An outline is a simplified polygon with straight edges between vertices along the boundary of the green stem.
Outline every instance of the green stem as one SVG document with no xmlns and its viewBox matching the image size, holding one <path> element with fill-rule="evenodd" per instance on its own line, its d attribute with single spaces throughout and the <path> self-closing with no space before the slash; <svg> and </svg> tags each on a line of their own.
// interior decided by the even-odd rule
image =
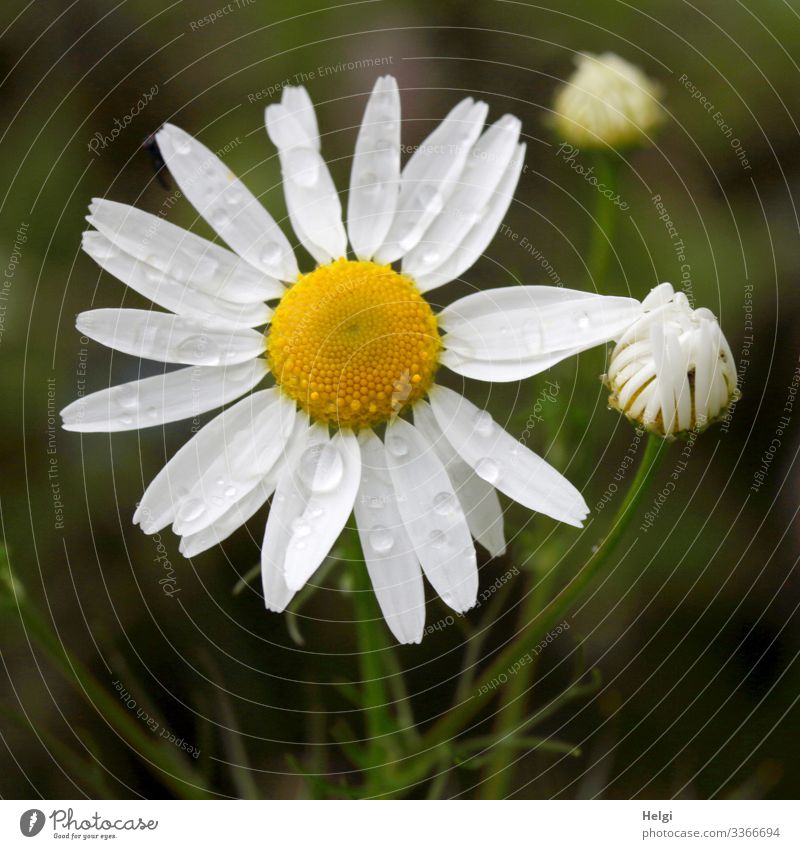
<svg viewBox="0 0 800 849">
<path fill-rule="evenodd" d="M 355 587 L 352 593 L 355 612 L 359 649 L 360 674 L 362 679 L 360 690 L 362 708 L 364 712 L 367 755 L 365 759 L 367 771 L 390 761 L 389 752 L 393 728 L 392 718 L 388 713 L 389 696 L 385 684 L 385 672 L 380 653 L 387 648 L 381 631 L 383 627 L 365 564 L 352 563 L 351 567 L 356 575 Z"/>
<path fill-rule="evenodd" d="M 530 645 L 542 638 L 564 615 L 585 588 L 601 570 L 626 531 L 666 449 L 663 440 L 651 434 L 648 438 L 644 455 L 634 478 L 615 516 L 609 532 L 582 569 L 543 610 L 522 629 L 516 638 L 503 649 L 475 682 L 475 688 L 479 690 L 507 671 L 519 659 L 522 645 Z M 469 700 L 457 705 L 433 725 L 423 737 L 420 757 L 401 775 L 404 781 L 420 780 L 426 775 L 432 761 L 437 758 L 437 748 L 456 737 L 486 704 L 474 694 Z"/>
<path fill-rule="evenodd" d="M 495 745 L 487 758 L 486 776 L 481 789 L 483 799 L 491 800 L 505 798 L 510 790 L 514 771 L 512 763 L 517 752 L 511 742 L 524 722 L 527 707 L 526 698 L 534 680 L 538 664 L 538 657 L 534 657 L 533 661 L 520 669 L 501 694 L 501 704 L 495 724 Z M 554 566 L 544 575 L 533 575 L 537 585 L 529 591 L 520 611 L 518 625 L 524 628 L 525 624 L 534 620 L 550 594 L 550 590 L 558 569 Z M 545 563 L 551 558 L 544 556 Z"/>
<path fill-rule="evenodd" d="M 616 193 L 618 162 L 616 155 L 610 152 L 598 151 L 594 159 L 594 172 L 599 183 L 595 188 L 596 193 L 593 226 L 589 244 L 588 267 L 591 278 L 590 285 L 595 291 L 604 291 L 604 286 L 612 251 L 614 228 L 616 221 L 614 204 L 600 189 L 601 185 L 612 194 Z"/>
</svg>

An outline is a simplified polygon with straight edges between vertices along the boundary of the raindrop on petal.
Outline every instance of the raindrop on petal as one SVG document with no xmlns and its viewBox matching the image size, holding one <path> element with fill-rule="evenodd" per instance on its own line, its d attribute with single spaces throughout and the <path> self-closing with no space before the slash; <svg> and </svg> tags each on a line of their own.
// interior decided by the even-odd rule
<svg viewBox="0 0 800 849">
<path fill-rule="evenodd" d="M 275 242 L 268 242 L 261 250 L 260 258 L 263 263 L 269 265 L 275 265 L 281 258 L 282 252 L 280 246 Z"/>
<path fill-rule="evenodd" d="M 489 483 L 493 484 L 499 479 L 500 471 L 496 462 L 490 458 L 482 458 L 476 465 L 475 470 L 479 476 Z"/>
<path fill-rule="evenodd" d="M 406 440 L 402 436 L 395 434 L 388 434 L 386 440 L 388 450 L 396 457 L 404 457 L 408 452 L 408 445 Z"/>
<path fill-rule="evenodd" d="M 192 498 L 183 503 L 179 511 L 179 518 L 184 521 L 191 522 L 202 516 L 206 509 L 205 503 L 200 498 Z"/>
<path fill-rule="evenodd" d="M 390 531 L 385 527 L 381 526 L 376 526 L 369 532 L 369 543 L 376 552 L 381 554 L 386 553 L 391 550 L 394 545 L 394 537 Z"/>
<path fill-rule="evenodd" d="M 443 548 L 446 543 L 446 535 L 441 529 L 435 529 L 430 532 L 429 537 L 430 543 L 436 548 Z"/>
<path fill-rule="evenodd" d="M 480 410 L 475 414 L 474 421 L 474 427 L 476 432 L 482 436 L 489 436 L 493 430 L 494 422 L 490 414 L 484 410 Z"/>
<path fill-rule="evenodd" d="M 433 501 L 433 508 L 436 513 L 443 516 L 450 515 L 455 511 L 456 507 L 455 499 L 452 493 L 444 492 L 445 491 L 435 494 Z"/>
</svg>

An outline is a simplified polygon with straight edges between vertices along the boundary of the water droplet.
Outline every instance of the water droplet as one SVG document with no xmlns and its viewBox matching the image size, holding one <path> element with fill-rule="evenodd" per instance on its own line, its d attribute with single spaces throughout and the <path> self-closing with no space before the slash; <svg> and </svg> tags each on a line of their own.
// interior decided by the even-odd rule
<svg viewBox="0 0 800 849">
<path fill-rule="evenodd" d="M 499 479 L 500 471 L 496 462 L 490 458 L 482 458 L 476 465 L 475 470 L 479 476 L 488 482 L 493 484 Z"/>
<path fill-rule="evenodd" d="M 280 245 L 275 242 L 268 242 L 262 247 L 260 254 L 260 261 L 266 265 L 274 266 L 281 260 L 282 252 Z"/>
<path fill-rule="evenodd" d="M 315 492 L 328 492 L 334 489 L 340 482 L 343 476 L 344 466 L 341 454 L 332 443 L 320 443 L 307 448 L 300 460 L 300 477 L 308 488 Z"/>
<path fill-rule="evenodd" d="M 590 317 L 585 311 L 581 311 L 575 314 L 575 321 L 579 329 L 586 330 L 590 325 Z"/>
<path fill-rule="evenodd" d="M 404 457 L 408 452 L 408 443 L 402 436 L 395 434 L 388 434 L 386 438 L 387 447 L 390 452 L 397 457 Z"/>
<path fill-rule="evenodd" d="M 203 335 L 194 335 L 188 337 L 177 345 L 176 353 L 187 362 L 202 365 L 218 365 L 221 360 L 221 352 L 217 343 L 207 336 Z"/>
<path fill-rule="evenodd" d="M 303 550 L 307 548 L 307 541 L 301 538 L 294 540 L 293 545 L 296 550 Z"/>
<path fill-rule="evenodd" d="M 388 529 L 382 526 L 375 526 L 369 533 L 369 542 L 373 549 L 378 553 L 386 553 L 391 550 L 394 545 L 394 537 Z"/>
<path fill-rule="evenodd" d="M 287 154 L 288 164 L 287 169 L 290 174 L 290 178 L 296 185 L 307 188 L 314 186 L 319 179 L 320 167 L 320 158 L 316 151 L 309 148 L 297 148 Z"/>
<path fill-rule="evenodd" d="M 133 424 L 133 417 L 129 415 L 124 415 L 119 417 L 119 421 L 122 425 L 127 426 Z"/>
<path fill-rule="evenodd" d="M 156 419 L 158 415 L 159 410 L 155 406 L 151 406 L 146 409 L 146 416 L 151 419 Z"/>
<path fill-rule="evenodd" d="M 447 540 L 446 535 L 441 529 L 435 529 L 430 532 L 429 537 L 430 544 L 434 547 L 440 549 L 444 547 Z"/>
<path fill-rule="evenodd" d="M 375 192 L 380 187 L 378 175 L 372 171 L 368 171 L 363 174 L 361 178 L 361 184 L 364 189 L 369 192 Z"/>
<path fill-rule="evenodd" d="M 474 428 L 476 432 L 482 436 L 489 436 L 492 431 L 494 423 L 490 414 L 484 410 L 479 410 L 474 417 Z"/>
<path fill-rule="evenodd" d="M 177 257 L 171 260 L 166 266 L 165 273 L 179 280 L 188 280 L 192 276 L 193 270 L 192 263 L 185 259 Z"/>
<path fill-rule="evenodd" d="M 443 205 L 443 199 L 441 194 L 434 185 L 428 184 L 422 187 L 419 191 L 419 195 L 420 211 L 428 211 L 433 214 L 440 212 Z"/>
<path fill-rule="evenodd" d="M 214 227 L 222 227 L 227 226 L 230 221 L 230 217 L 227 211 L 221 208 L 215 208 L 210 211 L 210 221 Z"/>
<path fill-rule="evenodd" d="M 381 136 L 376 139 L 373 147 L 373 151 L 380 152 L 388 152 L 394 150 L 394 143 L 391 137 L 385 136 Z M 390 128 L 387 132 L 391 132 Z"/>
<path fill-rule="evenodd" d="M 159 283 L 164 280 L 164 273 L 156 268 L 147 268 L 145 272 L 145 276 L 150 282 Z"/>
<path fill-rule="evenodd" d="M 231 499 L 235 497 L 237 493 L 237 489 L 235 486 L 231 485 L 224 490 L 224 494 L 226 498 Z"/>
<path fill-rule="evenodd" d="M 191 151 L 192 147 L 190 139 L 184 137 L 180 137 L 177 141 L 175 145 L 175 149 L 178 154 L 184 155 L 188 155 Z"/>
<path fill-rule="evenodd" d="M 184 502 L 179 511 L 179 515 L 180 519 L 186 522 L 190 522 L 194 521 L 202 516 L 206 509 L 205 503 L 200 498 L 193 498 Z"/>
<path fill-rule="evenodd" d="M 432 265 L 438 261 L 440 257 L 439 251 L 435 249 L 428 249 L 423 253 L 422 258 L 423 262 L 427 265 Z"/>
<path fill-rule="evenodd" d="M 318 518 L 324 514 L 324 509 L 322 505 L 315 499 L 310 499 L 307 505 L 307 512 L 311 518 Z"/>
<path fill-rule="evenodd" d="M 244 196 L 240 188 L 235 186 L 231 186 L 225 191 L 224 196 L 225 202 L 230 206 L 236 206 L 241 202 Z"/>
<path fill-rule="evenodd" d="M 433 509 L 438 514 L 444 516 L 452 514 L 456 508 L 456 503 L 453 494 L 448 492 L 443 491 L 435 495 L 433 501 Z"/>
<path fill-rule="evenodd" d="M 114 401 L 118 407 L 125 409 L 135 409 L 138 405 L 138 392 L 134 386 L 129 384 L 117 386 L 113 388 L 111 393 Z"/>
<path fill-rule="evenodd" d="M 295 538 L 301 538 L 310 535 L 311 531 L 311 527 L 309 522 L 301 516 L 294 519 L 291 524 L 292 531 Z"/>
</svg>

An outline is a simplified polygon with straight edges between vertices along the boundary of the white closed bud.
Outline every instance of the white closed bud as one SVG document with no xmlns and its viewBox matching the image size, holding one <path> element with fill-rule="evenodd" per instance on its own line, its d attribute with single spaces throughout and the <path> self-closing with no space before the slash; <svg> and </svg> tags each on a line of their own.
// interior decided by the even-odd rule
<svg viewBox="0 0 800 849">
<path fill-rule="evenodd" d="M 582 148 L 622 148 L 647 142 L 651 133 L 663 120 L 663 112 L 660 101 L 661 89 L 638 68 L 613 53 L 597 55 L 587 53 L 576 56 L 576 71 L 558 91 L 553 105 L 555 129 L 565 141 Z"/>
<path fill-rule="evenodd" d="M 618 340 L 610 358 L 609 369 L 603 380 L 611 391 L 609 406 L 617 409 L 638 425 L 661 436 L 670 437 L 692 430 L 699 431 L 723 416 L 731 402 L 737 397 L 737 375 L 732 353 L 715 316 L 705 308 L 692 309 L 684 293 L 675 291 L 668 282 L 655 287 L 642 303 L 643 313 Z"/>
</svg>

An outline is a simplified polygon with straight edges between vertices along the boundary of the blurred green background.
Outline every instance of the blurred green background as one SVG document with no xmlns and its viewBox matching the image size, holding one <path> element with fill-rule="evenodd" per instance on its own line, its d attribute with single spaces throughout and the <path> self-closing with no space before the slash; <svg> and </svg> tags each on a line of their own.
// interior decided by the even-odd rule
<svg viewBox="0 0 800 849">
<path fill-rule="evenodd" d="M 360 735 L 361 718 L 336 682 L 359 680 L 348 548 L 340 547 L 318 590 L 294 619 L 265 613 L 257 588 L 232 595 L 233 584 L 257 561 L 265 511 L 218 548 L 186 562 L 168 530 L 161 535 L 172 568 L 165 569 L 157 544 L 130 523 L 143 488 L 189 433 L 191 421 L 139 433 L 79 435 L 61 431 L 53 414 L 75 397 L 81 379 L 91 391 L 154 369 L 79 338 L 73 315 L 92 306 L 147 305 L 78 250 L 89 200 L 96 195 L 142 207 L 211 237 L 188 204 L 158 182 L 143 140 L 169 119 L 217 150 L 280 222 L 285 216 L 277 158 L 263 128 L 263 112 L 285 81 L 305 83 L 318 108 L 323 148 L 337 185 L 346 189 L 353 146 L 367 95 L 377 74 L 395 74 L 402 92 L 404 144 L 418 143 L 457 100 L 468 94 L 489 101 L 491 121 L 510 110 L 523 120 L 527 165 L 505 224 L 519 239 L 499 235 L 465 280 L 434 293 L 443 304 L 470 288 L 527 282 L 594 288 L 585 262 L 596 200 L 594 190 L 560 156 L 547 122 L 554 89 L 570 72 L 575 51 L 615 51 L 662 84 L 668 116 L 655 147 L 624 155 L 619 192 L 630 208 L 616 216 L 615 252 L 603 292 L 640 296 L 667 279 L 717 314 L 741 368 L 743 395 L 729 424 L 700 436 L 653 528 L 632 534 L 575 615 L 569 635 L 542 660 L 539 682 L 525 697 L 529 712 L 558 694 L 579 647 L 586 667 L 602 672 L 600 689 L 556 712 L 541 731 L 580 747 L 578 757 L 538 751 L 520 754 L 511 788 L 521 797 L 794 797 L 798 791 L 798 637 L 796 408 L 757 492 L 750 487 L 775 436 L 798 359 L 798 188 L 800 184 L 800 3 L 769 0 L 489 2 L 358 2 L 324 5 L 305 0 L 202 2 L 6 0 L 0 13 L 2 168 L 0 394 L 2 530 L 13 574 L 61 640 L 114 697 L 116 680 L 191 747 L 215 794 L 296 797 L 310 792 L 295 768 L 331 773 L 352 770 L 332 741 L 337 733 Z M 605 509 L 597 510 L 634 436 L 629 424 L 605 408 L 600 349 L 523 383 L 489 387 L 468 381 L 465 391 L 519 436 L 547 379 L 560 385 L 529 441 L 584 492 L 594 517 L 583 533 L 506 505 L 509 554 L 480 566 L 482 588 L 512 568 L 519 568 L 483 653 L 512 635 L 527 582 L 558 565 L 555 587 L 577 571 L 604 532 L 625 482 Z M 172 792 L 82 698 L 21 627 L 14 603 L 8 603 L 1 624 L 3 697 L 0 796 L 67 798 L 97 792 L 91 773 L 115 796 L 168 796 Z M 399 651 L 419 724 L 424 726 L 448 707 L 460 665 L 485 609 Z M 480 774 L 452 766 L 439 793 L 477 795 Z M 659 195 L 685 245 L 682 263 L 652 196 Z M 676 444 L 659 471 L 663 485 L 682 458 Z M 93 153 L 91 139 L 111 135 L 116 119 L 128 126 Z M 432 598 L 427 621 L 441 620 L 448 611 Z M 696 89 L 714 105 L 712 113 L 691 96 Z M 137 113 L 137 100 L 156 92 Z"/>
</svg>

